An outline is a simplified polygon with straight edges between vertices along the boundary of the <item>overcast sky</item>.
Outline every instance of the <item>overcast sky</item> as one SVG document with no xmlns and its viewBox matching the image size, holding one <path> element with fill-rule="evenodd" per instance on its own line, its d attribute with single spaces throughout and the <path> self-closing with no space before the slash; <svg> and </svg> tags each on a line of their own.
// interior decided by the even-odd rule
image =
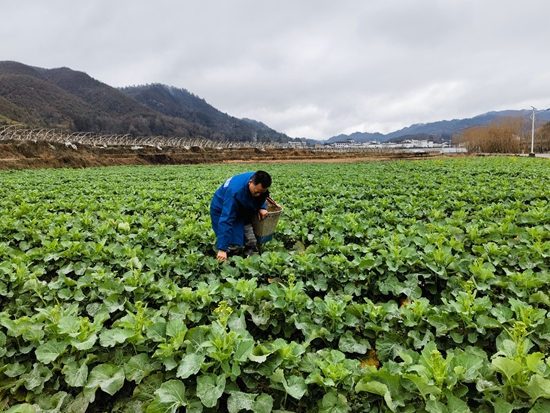
<svg viewBox="0 0 550 413">
<path fill-rule="evenodd" d="M 256 119 L 289 136 L 322 139 L 358 131 L 388 133 L 413 124 L 471 117 L 494 110 L 550 108 L 550 0 L 187 0 L 87 0 L 18 0 L 1 2 L 0 59 L 46 68 L 66 67 L 85 72 L 93 78 L 115 87 L 151 83 L 160 83 L 186 89 L 229 115 Z"/>
</svg>

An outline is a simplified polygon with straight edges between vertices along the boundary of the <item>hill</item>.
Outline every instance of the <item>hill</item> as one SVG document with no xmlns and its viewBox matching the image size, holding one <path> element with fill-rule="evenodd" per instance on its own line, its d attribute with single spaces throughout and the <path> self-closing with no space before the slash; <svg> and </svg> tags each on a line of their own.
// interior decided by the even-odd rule
<svg viewBox="0 0 550 413">
<path fill-rule="evenodd" d="M 470 127 L 487 125 L 504 117 L 522 117 L 528 122 L 533 111 L 529 110 L 507 110 L 503 111 L 496 111 L 490 112 L 471 118 L 462 119 L 446 120 L 428 123 L 416 124 L 404 128 L 387 134 L 362 132 L 356 132 L 349 135 L 338 135 L 326 140 L 329 142 L 342 141 L 348 139 L 352 139 L 357 142 L 367 142 L 371 141 L 386 142 L 391 141 L 393 142 L 405 139 L 425 139 L 426 136 L 430 136 L 436 140 L 450 141 L 453 135 L 457 134 Z M 537 113 L 536 119 L 548 122 L 550 119 L 550 111 Z"/>
<path fill-rule="evenodd" d="M 168 116 L 183 119 L 191 123 L 215 130 L 215 135 L 210 139 L 219 140 L 261 142 L 287 142 L 289 137 L 268 127 L 263 123 L 246 119 L 239 119 L 223 113 L 209 104 L 204 100 L 186 90 L 161 84 L 149 84 L 151 85 L 136 86 L 120 88 L 119 90 L 151 109 Z"/>
<path fill-rule="evenodd" d="M 11 61 L 1 61 L 0 66 L 0 124 L 22 123 L 32 127 L 54 128 L 74 132 L 91 132 L 105 134 L 127 134 L 138 137 L 153 136 L 180 137 L 217 140 L 238 141 L 270 140 L 284 142 L 289 141 L 289 137 L 266 127 L 261 127 L 222 113 L 209 105 L 202 99 L 183 90 L 161 85 L 150 85 L 119 90 L 94 79 L 85 73 L 64 67 L 52 69 L 37 68 Z"/>
<path fill-rule="evenodd" d="M 135 136 L 146 136 L 154 134 L 151 127 L 157 123 L 165 123 L 166 136 L 187 136 L 202 132 L 195 127 L 182 120 L 168 118 L 150 109 L 113 88 L 94 79 L 82 72 L 77 72 L 67 68 L 51 69 L 34 68 L 15 62 L 0 62 L 0 96 L 11 104 L 11 112 L 9 116 L 2 110 L 1 114 L 12 122 L 19 122 L 35 127 L 49 127 L 74 131 L 121 134 L 131 134 Z"/>
</svg>

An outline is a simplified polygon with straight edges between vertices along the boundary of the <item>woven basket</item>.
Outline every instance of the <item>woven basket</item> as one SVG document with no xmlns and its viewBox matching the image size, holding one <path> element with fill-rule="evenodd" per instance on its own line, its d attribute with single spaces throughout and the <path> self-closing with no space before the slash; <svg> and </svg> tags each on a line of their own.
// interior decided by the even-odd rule
<svg viewBox="0 0 550 413">
<path fill-rule="evenodd" d="M 275 202 L 272 198 L 268 197 L 266 200 L 268 214 L 266 218 L 260 221 L 256 215 L 255 215 L 252 222 L 253 227 L 256 238 L 259 244 L 265 243 L 271 240 L 273 237 L 277 223 L 283 210 L 283 208 Z"/>
</svg>

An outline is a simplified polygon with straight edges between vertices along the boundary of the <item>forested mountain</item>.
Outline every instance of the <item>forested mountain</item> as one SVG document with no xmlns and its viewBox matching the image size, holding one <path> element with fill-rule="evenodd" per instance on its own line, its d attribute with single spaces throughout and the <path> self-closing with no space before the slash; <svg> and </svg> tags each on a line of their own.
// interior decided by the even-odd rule
<svg viewBox="0 0 550 413">
<path fill-rule="evenodd" d="M 177 88 L 161 84 L 146 85 L 121 88 L 119 90 L 150 108 L 165 115 L 183 119 L 189 122 L 211 128 L 216 131 L 212 139 L 218 140 L 223 139 L 234 141 L 263 141 L 288 142 L 289 137 L 272 129 L 260 122 L 236 118 L 222 112 L 210 105 L 206 101 L 184 89 Z"/>
<path fill-rule="evenodd" d="M 187 91 L 160 85 L 154 85 L 131 88 L 126 88 L 124 92 L 96 80 L 85 73 L 65 68 L 48 69 L 38 68 L 11 61 L 2 61 L 0 65 L 0 124 L 13 123 L 22 123 L 32 127 L 42 127 L 55 128 L 76 132 L 93 132 L 101 134 L 129 134 L 135 136 L 161 136 L 236 141 L 273 140 L 285 142 L 289 140 L 287 136 L 270 129 L 265 129 L 222 113 Z"/>
</svg>

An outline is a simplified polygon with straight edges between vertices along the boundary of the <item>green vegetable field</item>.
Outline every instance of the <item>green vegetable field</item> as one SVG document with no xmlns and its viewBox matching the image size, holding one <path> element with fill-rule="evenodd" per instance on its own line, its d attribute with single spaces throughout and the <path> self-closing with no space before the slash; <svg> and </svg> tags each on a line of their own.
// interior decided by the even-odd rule
<svg viewBox="0 0 550 413">
<path fill-rule="evenodd" d="M 129 413 L 212 412 L 521 413 L 550 413 L 550 161 L 538 158 L 481 158 L 345 164 L 219 165 L 18 171 L 0 172 L 0 412 L 125 412 Z M 284 208 L 274 239 L 263 246 L 261 255 L 218 262 L 208 208 L 213 191 L 229 176 L 254 169 L 266 169 L 273 177 L 272 195 Z"/>
</svg>

